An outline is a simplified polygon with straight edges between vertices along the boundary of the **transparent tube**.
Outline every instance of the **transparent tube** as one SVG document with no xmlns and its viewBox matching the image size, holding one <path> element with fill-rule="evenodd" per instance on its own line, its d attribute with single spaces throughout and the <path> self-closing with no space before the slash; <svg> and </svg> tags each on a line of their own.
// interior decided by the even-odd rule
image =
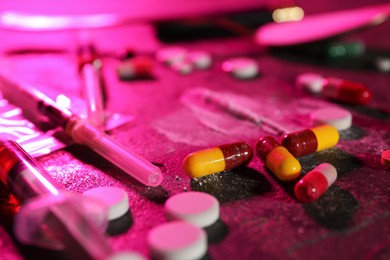
<svg viewBox="0 0 390 260">
<path fill-rule="evenodd" d="M 105 116 L 103 95 L 103 91 L 100 82 L 101 81 L 99 73 L 100 73 L 99 68 L 95 67 L 95 65 L 91 63 L 87 63 L 82 66 L 81 71 L 81 76 L 83 80 L 82 87 L 83 85 L 83 94 L 85 101 L 87 105 L 87 119 L 89 123 L 96 127 L 100 128 L 104 127 L 105 120 Z"/>
<path fill-rule="evenodd" d="M 59 194 L 61 187 L 37 162 L 14 141 L 6 140 L 0 140 L 0 178 L 10 189 L 17 198 L 22 202 L 28 199 L 45 194 L 49 194 L 55 196 Z"/>
<path fill-rule="evenodd" d="M 47 194 L 30 199 L 23 204 L 15 219 L 14 230 L 15 235 L 19 241 L 26 244 L 33 245 L 52 250 L 64 250 L 70 257 L 80 259 L 104 259 L 112 254 L 113 250 L 103 235 L 104 230 L 107 226 L 107 212 L 105 207 L 101 202 L 85 198 L 78 194 L 65 192 L 57 196 L 52 196 Z"/>
<path fill-rule="evenodd" d="M 159 186 L 163 178 L 160 169 L 143 158 L 115 141 L 110 137 L 84 121 L 76 118 L 75 118 L 69 122 L 66 129 L 67 133 L 71 135 L 76 142 L 86 145 L 108 160 L 142 183 L 148 186 Z"/>
<path fill-rule="evenodd" d="M 95 201 L 82 197 L 78 194 L 64 192 L 59 184 L 26 152 L 14 141 L 0 140 L 0 180 L 7 185 L 19 201 L 24 203 L 15 218 L 14 231 L 19 241 L 28 244 L 56 250 L 64 250 L 72 256 L 84 259 L 103 259 L 112 254 L 113 250 L 105 238 L 103 233 L 107 225 L 107 208 L 99 201 Z"/>
</svg>

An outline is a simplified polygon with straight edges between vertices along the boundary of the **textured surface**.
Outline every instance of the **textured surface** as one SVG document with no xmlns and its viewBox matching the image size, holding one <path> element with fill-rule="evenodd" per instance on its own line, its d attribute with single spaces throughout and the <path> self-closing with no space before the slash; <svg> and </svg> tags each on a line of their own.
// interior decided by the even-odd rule
<svg viewBox="0 0 390 260">
<path fill-rule="evenodd" d="M 153 227 L 166 222 L 163 204 L 169 196 L 190 190 L 206 192 L 215 196 L 221 204 L 219 225 L 225 228 L 213 230 L 213 234 L 223 232 L 216 242 L 209 245 L 209 256 L 213 259 L 300 259 L 304 258 L 323 259 L 334 257 L 341 259 L 385 259 L 390 257 L 390 172 L 380 164 L 381 153 L 390 147 L 389 94 L 390 74 L 381 73 L 371 68 L 346 66 L 292 55 L 277 57 L 263 50 L 246 38 L 237 38 L 194 42 L 182 44 L 188 49 L 209 51 L 214 59 L 211 69 L 183 76 L 156 62 L 154 79 L 120 82 L 114 72 L 119 61 L 109 58 L 104 59 L 109 110 L 134 116 L 134 120 L 109 133 L 115 139 L 160 167 L 164 175 L 162 185 L 156 188 L 149 188 L 135 182 L 123 172 L 85 147 L 72 146 L 38 158 L 43 166 L 66 190 L 80 192 L 99 186 L 115 186 L 125 189 L 129 195 L 132 224 L 130 228 L 108 238 L 115 250 L 134 250 L 150 258 L 146 241 L 147 234 Z M 261 160 L 254 157 L 248 166 L 198 179 L 190 179 L 182 170 L 182 160 L 191 152 L 231 142 L 244 141 L 253 147 L 260 137 L 270 134 L 270 130 L 262 124 L 254 124 L 253 115 L 270 119 L 291 132 L 310 127 L 309 117 L 312 110 L 337 104 L 353 114 L 353 127 L 340 133 L 341 138 L 337 147 L 299 158 L 304 174 L 323 162 L 334 164 L 338 172 L 338 178 L 322 198 L 312 204 L 301 204 L 293 196 L 293 183 L 280 183 L 265 167 Z M 51 88 L 59 92 L 79 94 L 80 85 L 76 72 L 75 57 L 70 53 L 63 54 L 29 55 L 7 57 L 9 68 L 17 75 L 29 82 Z M 304 72 L 313 72 L 362 82 L 372 89 L 374 100 L 367 106 L 355 106 L 330 103 L 298 91 L 293 84 L 297 75 Z M 20 245 L 12 239 L 12 216 L 18 204 L 0 183 L 0 250 L 2 259 L 35 259 L 39 256 L 49 258 L 54 253 Z M 220 66 L 225 59 L 241 55 L 252 57 L 259 63 L 260 75 L 255 79 L 240 81 L 223 72 Z M 220 104 L 202 102 L 187 103 L 186 95 L 194 88 L 210 89 L 234 106 L 247 109 L 240 114 Z M 96 38 L 107 39 L 98 41 L 98 47 L 107 48 L 109 40 L 115 36 L 114 51 L 128 44 L 127 28 L 97 33 Z M 363 38 L 377 34 L 388 43 L 389 39 L 384 37 L 389 28 L 388 24 L 354 36 Z M 152 56 L 159 45 L 156 40 L 154 47 L 151 42 L 138 48 Z M 140 39 L 151 37 L 141 35 Z M 130 41 L 136 50 L 137 45 Z"/>
</svg>

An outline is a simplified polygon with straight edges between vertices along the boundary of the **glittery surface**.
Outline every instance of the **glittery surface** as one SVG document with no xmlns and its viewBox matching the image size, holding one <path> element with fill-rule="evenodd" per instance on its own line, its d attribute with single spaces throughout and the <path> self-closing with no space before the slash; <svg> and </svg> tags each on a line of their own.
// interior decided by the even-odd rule
<svg viewBox="0 0 390 260">
<path fill-rule="evenodd" d="M 209 70 L 195 71 L 189 75 L 180 75 L 162 64 L 156 63 L 153 79 L 121 82 L 115 73 L 118 61 L 110 58 L 104 60 L 109 110 L 135 117 L 131 122 L 109 132 L 113 138 L 160 167 L 165 179 L 158 188 L 145 187 L 86 147 L 74 145 L 38 158 L 43 167 L 68 191 L 81 192 L 99 186 L 113 186 L 125 189 L 129 194 L 131 226 L 106 238 L 115 250 L 134 250 L 150 258 L 146 240 L 147 234 L 153 227 L 166 222 L 163 205 L 167 198 L 175 194 L 191 190 L 206 192 L 215 196 L 221 204 L 220 225 L 226 227 L 218 241 L 209 245 L 208 254 L 213 259 L 330 259 L 385 259 L 390 257 L 390 172 L 380 164 L 381 153 L 390 147 L 390 115 L 389 74 L 371 70 L 352 70 L 333 67 L 319 63 L 314 64 L 272 56 L 246 39 L 236 38 L 185 43 L 185 47 L 191 50 L 204 50 L 210 52 L 213 58 L 213 65 Z M 228 95 L 233 103 L 237 96 L 246 98 L 259 106 L 251 111 L 268 117 L 291 131 L 301 130 L 310 126 L 309 115 L 313 109 L 329 106 L 341 106 L 353 114 L 353 127 L 340 133 L 340 141 L 336 147 L 299 158 L 303 175 L 325 161 L 334 165 L 338 172 L 338 179 L 317 202 L 303 205 L 295 199 L 293 193 L 294 183 L 282 183 L 267 170 L 261 160 L 254 157 L 248 165 L 197 179 L 190 179 L 182 170 L 182 161 L 187 154 L 198 150 L 238 141 L 245 141 L 253 147 L 259 138 L 269 133 L 251 121 L 224 110 L 207 107 L 196 101 L 195 106 L 183 104 L 183 98 L 194 88 L 209 89 L 220 96 Z M 64 54 L 30 55 L 7 57 L 11 71 L 31 83 L 44 85 L 60 92 L 77 94 L 80 86 L 77 76 L 74 56 L 70 52 Z M 370 87 L 373 93 L 373 101 L 366 107 L 331 103 L 298 91 L 294 87 L 295 77 L 302 72 L 313 72 L 361 82 Z M 7 189 L 0 183 L 0 252 L 3 259 L 28 259 L 47 258 L 54 253 L 18 244 L 12 237 L 12 216 L 17 204 L 8 193 Z M 240 81 L 223 72 L 220 67 L 224 60 L 239 55 L 255 58 L 259 62 L 260 75 L 255 79 Z M 115 47 L 122 41 L 126 46 L 126 34 L 115 34 L 118 38 Z M 388 26 L 376 32 L 383 36 Z"/>
</svg>

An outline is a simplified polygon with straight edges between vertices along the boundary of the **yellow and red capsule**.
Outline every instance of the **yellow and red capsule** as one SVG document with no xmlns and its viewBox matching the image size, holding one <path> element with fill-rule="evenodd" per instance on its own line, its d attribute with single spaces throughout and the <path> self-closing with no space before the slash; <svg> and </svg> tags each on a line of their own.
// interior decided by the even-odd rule
<svg viewBox="0 0 390 260">
<path fill-rule="evenodd" d="M 323 125 L 316 127 L 296 132 L 287 134 L 282 138 L 281 144 L 288 149 L 293 156 L 298 157 L 316 152 L 333 147 L 338 143 L 339 139 L 339 134 L 338 130 L 334 127 L 330 125 Z"/>
<path fill-rule="evenodd" d="M 276 175 L 276 177 L 282 181 L 288 181 L 296 179 L 299 177 L 301 170 L 301 166 L 298 160 L 284 147 L 280 144 L 277 140 L 270 136 L 266 136 L 258 140 L 256 147 L 256 151 L 258 156 L 264 161 L 266 166 Z"/>
<path fill-rule="evenodd" d="M 248 163 L 251 159 L 253 155 L 253 150 L 247 143 L 243 142 L 236 142 L 238 143 L 225 144 L 220 146 L 207 149 L 195 152 L 190 154 L 186 156 L 183 163 L 183 167 L 186 174 L 193 178 L 198 178 L 209 175 L 211 174 L 229 170 Z"/>
</svg>

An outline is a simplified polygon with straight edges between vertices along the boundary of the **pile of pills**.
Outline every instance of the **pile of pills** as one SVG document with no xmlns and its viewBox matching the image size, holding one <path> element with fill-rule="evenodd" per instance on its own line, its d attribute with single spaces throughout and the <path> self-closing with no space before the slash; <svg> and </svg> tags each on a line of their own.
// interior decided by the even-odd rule
<svg viewBox="0 0 390 260">
<path fill-rule="evenodd" d="M 255 150 L 258 157 L 264 162 L 266 167 L 281 181 L 292 181 L 298 179 L 301 173 L 301 166 L 296 157 L 302 156 L 318 152 L 336 146 L 339 140 L 339 132 L 333 125 L 322 125 L 313 128 L 287 134 L 283 136 L 280 142 L 271 136 L 266 136 L 259 139 L 256 144 Z M 229 170 L 249 163 L 252 158 L 253 152 L 252 148 L 247 144 L 243 142 L 222 145 L 192 153 L 186 156 L 183 163 L 183 167 L 186 174 L 193 178 L 203 177 L 207 175 Z M 332 165 L 324 165 L 312 171 L 317 173 L 306 174 L 296 185 L 295 197 L 302 202 L 307 203 L 312 202 L 319 198 L 336 179 L 337 172 Z M 310 194 L 309 193 L 309 187 L 313 187 Z M 327 183 L 319 179 L 327 179 Z M 320 187 L 317 190 L 316 186 Z"/>
</svg>

